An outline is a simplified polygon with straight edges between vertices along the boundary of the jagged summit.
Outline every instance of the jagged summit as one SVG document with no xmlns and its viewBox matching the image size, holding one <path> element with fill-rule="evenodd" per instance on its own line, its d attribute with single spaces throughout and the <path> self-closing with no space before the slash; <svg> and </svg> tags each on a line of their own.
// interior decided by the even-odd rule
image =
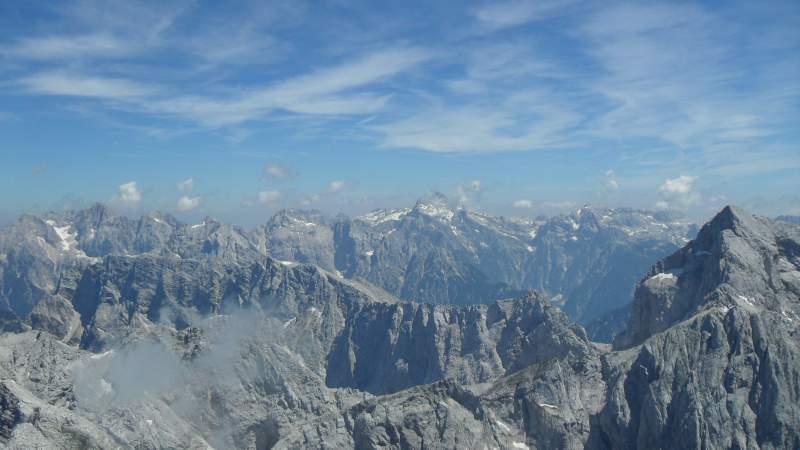
<svg viewBox="0 0 800 450">
<path fill-rule="evenodd" d="M 451 206 L 447 197 L 443 194 L 439 192 L 433 192 L 417 200 L 410 214 L 417 216 L 421 215 L 434 218 L 446 222 L 451 221 L 456 214 L 457 210 Z"/>
<path fill-rule="evenodd" d="M 700 234 L 707 233 L 718 233 L 724 230 L 731 230 L 739 234 L 752 234 L 756 235 L 768 233 L 765 226 L 766 218 L 760 218 L 737 206 L 727 205 L 706 224 L 702 228 Z"/>
<path fill-rule="evenodd" d="M 800 246 L 800 226 L 775 221 L 753 215 L 741 208 L 726 206 L 710 221 L 702 227 L 696 238 L 674 253 L 655 264 L 637 288 L 628 329 L 615 342 L 615 346 L 623 348 L 638 344 L 647 338 L 698 312 L 712 308 L 736 306 L 756 311 L 766 310 L 783 317 L 790 322 L 800 319 L 800 303 L 797 298 L 800 291 L 800 258 L 797 251 Z"/>
<path fill-rule="evenodd" d="M 433 191 L 419 198 L 416 202 L 415 206 L 425 205 L 437 207 L 446 208 L 450 206 L 448 197 L 444 194 L 438 191 Z"/>
</svg>

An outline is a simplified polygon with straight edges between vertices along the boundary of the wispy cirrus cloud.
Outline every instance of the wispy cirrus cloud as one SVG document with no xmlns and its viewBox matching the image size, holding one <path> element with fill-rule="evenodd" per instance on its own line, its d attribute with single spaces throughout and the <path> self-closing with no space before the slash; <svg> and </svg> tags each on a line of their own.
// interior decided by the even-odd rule
<svg viewBox="0 0 800 450">
<path fill-rule="evenodd" d="M 78 58 L 119 57 L 129 54 L 133 49 L 132 44 L 107 33 L 99 33 L 97 34 L 69 35 L 64 36 L 56 35 L 21 39 L 13 44 L 0 47 L 0 53 L 10 57 L 37 60 L 70 60 Z"/>
<path fill-rule="evenodd" d="M 245 89 L 236 94 L 223 96 L 201 95 L 183 95 L 157 85 L 141 83 L 126 79 L 91 75 L 86 73 L 59 71 L 40 72 L 20 79 L 16 82 L 31 93 L 42 95 L 59 95 L 121 101 L 116 107 L 128 110 L 168 116 L 197 123 L 207 127 L 218 128 L 258 119 L 278 111 L 302 115 L 356 115 L 376 112 L 387 103 L 388 95 L 368 90 L 371 86 L 408 70 L 430 59 L 433 53 L 419 48 L 384 48 L 335 65 L 282 81 L 269 86 Z"/>
<path fill-rule="evenodd" d="M 78 73 L 73 73 L 58 71 L 38 73 L 18 80 L 18 84 L 31 93 L 43 95 L 68 96 L 135 102 L 154 95 L 158 92 L 158 88 L 126 79 L 95 76 Z"/>
<path fill-rule="evenodd" d="M 255 119 L 276 110 L 297 114 L 320 115 L 336 115 L 367 114 L 375 112 L 386 104 L 389 95 L 364 90 L 371 86 L 408 70 L 430 59 L 434 55 L 425 49 L 402 47 L 380 49 L 347 61 L 264 87 L 250 89 L 238 95 L 215 98 L 199 96 L 181 96 L 160 100 L 147 106 L 154 112 L 170 114 L 197 121 L 205 125 L 215 127 L 235 124 Z"/>
<path fill-rule="evenodd" d="M 488 2 L 474 9 L 472 14 L 482 26 L 492 30 L 502 29 L 521 25 L 533 21 L 542 19 L 564 11 L 565 8 L 573 4 L 575 0 L 508 0 L 496 2 Z"/>
<path fill-rule="evenodd" d="M 448 107 L 441 105 L 434 105 L 420 110 L 410 117 L 386 123 L 372 124 L 368 127 L 381 137 L 380 146 L 387 148 L 414 148 L 440 153 L 482 153 L 552 149 L 575 145 L 576 139 L 568 131 L 576 126 L 583 116 L 573 108 L 563 103 L 547 91 L 525 90 L 510 94 L 504 98 L 487 99 L 474 105 Z"/>
<path fill-rule="evenodd" d="M 591 80 L 586 87 L 607 101 L 611 107 L 590 123 L 589 132 L 607 137 L 645 138 L 658 139 L 680 148 L 695 148 L 715 146 L 721 143 L 747 143 L 776 133 L 775 126 L 781 122 L 780 111 L 786 112 L 786 102 L 776 100 L 772 85 L 753 84 L 746 79 L 761 73 L 766 74 L 783 65 L 780 54 L 766 52 L 760 55 L 759 66 L 752 66 L 745 55 L 751 51 L 736 42 L 737 30 L 741 25 L 720 14 L 714 14 L 691 4 L 655 4 L 621 3 L 594 13 L 582 28 L 587 50 L 604 69 L 601 75 Z M 791 89 L 784 93 L 796 98 L 797 92 Z M 750 84 L 749 89 L 742 91 L 742 83 Z"/>
</svg>

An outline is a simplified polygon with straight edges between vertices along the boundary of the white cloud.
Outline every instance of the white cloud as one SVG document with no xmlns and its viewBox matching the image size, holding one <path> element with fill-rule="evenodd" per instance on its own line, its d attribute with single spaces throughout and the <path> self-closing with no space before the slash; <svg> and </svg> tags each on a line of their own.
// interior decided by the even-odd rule
<svg viewBox="0 0 800 450">
<path fill-rule="evenodd" d="M 714 147 L 734 143 L 740 148 L 744 144 L 757 141 L 776 132 L 773 126 L 786 120 L 789 98 L 796 98 L 797 92 L 782 88 L 791 84 L 787 71 L 781 68 L 786 59 L 768 51 L 760 52 L 755 66 L 746 55 L 751 50 L 738 44 L 731 37 L 738 34 L 751 34 L 752 30 L 742 30 L 743 24 L 709 12 L 698 6 L 686 3 L 616 3 L 609 8 L 600 8 L 580 30 L 584 37 L 587 51 L 603 69 L 603 75 L 590 80 L 586 87 L 609 102 L 612 107 L 587 124 L 588 131 L 596 136 L 614 139 L 648 138 L 661 140 L 682 149 L 697 148 L 708 154 Z M 754 73 L 760 73 L 771 79 L 762 83 L 750 83 L 746 78 Z M 743 91 L 741 82 L 752 87 Z"/>
<path fill-rule="evenodd" d="M 187 192 L 185 193 L 191 192 L 194 188 L 194 182 L 193 178 L 188 178 L 188 179 L 181 181 L 177 183 L 177 189 L 182 192 Z"/>
<path fill-rule="evenodd" d="M 280 192 L 276 190 L 270 190 L 268 191 L 260 191 L 258 194 L 258 202 L 262 204 L 270 204 L 275 202 L 279 200 L 281 196 Z"/>
<path fill-rule="evenodd" d="M 83 57 L 119 57 L 129 53 L 132 49 L 130 44 L 107 33 L 100 33 L 75 36 L 49 36 L 23 39 L 17 42 L 12 47 L 0 48 L 0 53 L 24 59 L 47 60 L 70 60 Z"/>
<path fill-rule="evenodd" d="M 390 78 L 415 67 L 432 58 L 433 53 L 422 48 L 404 47 L 391 47 L 373 51 L 329 67 L 320 69 L 267 86 L 231 89 L 224 95 L 201 94 L 184 95 L 164 87 L 132 80 L 71 71 L 46 71 L 23 77 L 16 82 L 32 94 L 71 96 L 116 100 L 114 107 L 132 112 L 171 116 L 199 123 L 204 126 L 214 128 L 234 125 L 259 118 L 274 112 L 287 112 L 300 115 L 356 115 L 373 113 L 383 109 L 390 95 L 368 89 Z"/>
<path fill-rule="evenodd" d="M 340 192 L 348 186 L 348 182 L 345 180 L 334 180 L 329 183 L 327 190 L 327 192 L 332 194 Z"/>
<path fill-rule="evenodd" d="M 478 200 L 483 191 L 482 184 L 481 180 L 474 180 L 465 185 L 458 185 L 456 188 L 458 202 L 463 205 Z"/>
<path fill-rule="evenodd" d="M 673 179 L 668 179 L 659 187 L 659 192 L 669 195 L 685 195 L 691 192 L 698 177 L 694 176 L 682 175 Z"/>
<path fill-rule="evenodd" d="M 512 206 L 515 208 L 520 209 L 529 209 L 533 207 L 533 202 L 530 200 L 524 199 L 520 199 L 522 200 L 517 200 L 513 202 Z"/>
<path fill-rule="evenodd" d="M 290 177 L 291 173 L 290 169 L 284 165 L 276 164 L 267 164 L 264 168 L 264 172 L 269 178 L 278 179 L 285 179 Z"/>
<path fill-rule="evenodd" d="M 382 136 L 380 146 L 387 148 L 414 148 L 440 153 L 522 151 L 565 147 L 574 144 L 574 137 L 565 132 L 580 122 L 580 116 L 559 100 L 554 99 L 550 93 L 538 91 L 520 91 L 505 97 L 499 93 L 495 102 L 477 106 L 452 107 L 448 108 L 436 107 L 421 110 L 413 116 L 384 124 L 373 125 L 368 127 Z"/>
<path fill-rule="evenodd" d="M 384 107 L 389 96 L 359 90 L 380 82 L 425 62 L 433 56 L 431 52 L 417 48 L 385 48 L 328 68 L 322 69 L 262 88 L 251 89 L 244 93 L 222 99 L 204 96 L 185 96 L 165 99 L 142 106 L 156 113 L 167 113 L 194 120 L 211 127 L 231 125 L 254 119 L 277 110 L 298 114 L 317 115 L 348 115 L 373 113 Z"/>
<path fill-rule="evenodd" d="M 142 195 L 142 191 L 137 187 L 137 183 L 134 181 L 130 181 L 119 186 L 118 189 L 119 196 L 118 197 L 119 201 L 130 204 L 137 204 L 141 201 Z"/>
<path fill-rule="evenodd" d="M 619 183 L 617 179 L 616 174 L 614 170 L 609 170 L 606 172 L 605 185 L 606 189 L 611 190 L 617 190 L 619 187 Z"/>
<path fill-rule="evenodd" d="M 508 1 L 489 2 L 474 10 L 473 14 L 482 26 L 492 30 L 507 28 L 520 25 L 528 22 L 543 19 L 557 13 L 564 8 L 575 2 L 574 0 L 512 0 Z"/>
<path fill-rule="evenodd" d="M 700 202 L 701 198 L 700 194 L 695 191 L 695 184 L 698 179 L 698 176 L 681 175 L 675 178 L 665 180 L 663 184 L 659 187 L 658 192 L 661 198 L 656 204 L 656 208 L 661 209 L 666 209 L 673 208 L 684 209 Z"/>
<path fill-rule="evenodd" d="M 154 94 L 156 90 L 152 87 L 124 79 L 100 77 L 82 74 L 63 72 L 44 72 L 20 79 L 20 84 L 31 93 L 47 95 L 72 96 L 106 99 L 125 100 L 130 101 Z"/>
<path fill-rule="evenodd" d="M 200 205 L 201 199 L 200 197 L 181 196 L 178 200 L 177 205 L 178 210 L 182 212 L 190 211 L 196 208 Z"/>
</svg>

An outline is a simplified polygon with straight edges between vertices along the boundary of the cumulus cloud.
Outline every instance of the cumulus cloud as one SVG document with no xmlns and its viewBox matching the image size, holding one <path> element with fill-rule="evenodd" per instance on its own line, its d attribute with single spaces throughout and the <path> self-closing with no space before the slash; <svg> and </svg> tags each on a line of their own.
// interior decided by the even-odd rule
<svg viewBox="0 0 800 450">
<path fill-rule="evenodd" d="M 194 188 L 194 183 L 193 178 L 188 178 L 188 179 L 181 181 L 177 183 L 177 189 L 182 192 L 187 192 L 185 193 L 191 192 Z"/>
<path fill-rule="evenodd" d="M 327 190 L 327 192 L 332 194 L 337 193 L 343 190 L 348 186 L 348 182 L 345 180 L 334 180 L 329 183 Z"/>
<path fill-rule="evenodd" d="M 530 200 L 525 199 L 521 199 L 513 202 L 512 206 L 515 208 L 520 209 L 528 209 L 533 207 L 533 202 Z"/>
<path fill-rule="evenodd" d="M 291 172 L 289 168 L 283 165 L 277 164 L 266 164 L 263 170 L 266 177 L 273 179 L 286 179 L 291 176 Z"/>
<path fill-rule="evenodd" d="M 684 195 L 691 192 L 698 177 L 683 175 L 673 179 L 666 179 L 659 189 L 659 192 L 674 195 L 672 194 Z"/>
<path fill-rule="evenodd" d="M 132 181 L 122 184 L 118 188 L 118 197 L 119 201 L 129 204 L 138 204 L 141 200 L 142 196 L 142 192 L 137 186 L 136 181 Z"/>
<path fill-rule="evenodd" d="M 684 209 L 700 202 L 701 198 L 700 194 L 695 191 L 695 184 L 698 179 L 698 176 L 681 175 L 675 178 L 665 180 L 659 188 L 658 191 L 660 199 L 656 204 L 657 209 L 666 209 L 673 208 Z"/>
<path fill-rule="evenodd" d="M 605 180 L 605 188 L 608 190 L 617 190 L 619 187 L 619 183 L 617 179 L 616 174 L 614 170 L 608 170 L 605 175 L 606 175 Z"/>
<path fill-rule="evenodd" d="M 270 204 L 275 202 L 280 199 L 281 195 L 279 191 L 275 190 L 269 190 L 267 191 L 260 191 L 258 194 L 258 202 L 262 204 Z"/>
<path fill-rule="evenodd" d="M 183 212 L 190 211 L 196 208 L 200 205 L 201 199 L 200 197 L 195 197 L 183 196 L 179 198 L 177 205 L 179 211 Z"/>
</svg>

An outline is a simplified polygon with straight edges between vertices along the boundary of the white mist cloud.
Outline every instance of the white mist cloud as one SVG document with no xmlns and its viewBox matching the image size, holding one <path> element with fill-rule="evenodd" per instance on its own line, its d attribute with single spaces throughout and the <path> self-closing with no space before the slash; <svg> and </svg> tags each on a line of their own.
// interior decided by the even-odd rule
<svg viewBox="0 0 800 450">
<path fill-rule="evenodd" d="M 194 188 L 194 182 L 193 178 L 188 178 L 188 179 L 181 181 L 177 183 L 177 189 L 182 192 L 187 192 L 185 193 L 191 192 Z"/>
<path fill-rule="evenodd" d="M 264 172 L 267 177 L 275 179 L 285 179 L 291 177 L 291 172 L 289 168 L 283 165 L 277 164 L 267 164 L 264 168 Z"/>
<path fill-rule="evenodd" d="M 512 206 L 515 208 L 520 209 L 528 209 L 533 207 L 533 202 L 530 200 L 525 199 L 521 199 L 513 202 Z"/>
<path fill-rule="evenodd" d="M 609 190 L 617 190 L 619 187 L 619 183 L 617 179 L 616 174 L 614 170 L 608 170 L 605 175 L 606 175 L 605 182 L 605 188 Z"/>
<path fill-rule="evenodd" d="M 456 189 L 458 202 L 461 204 L 466 204 L 478 200 L 483 190 L 482 184 L 481 180 L 474 180 L 465 185 L 458 185 Z"/>
<path fill-rule="evenodd" d="M 329 183 L 327 190 L 327 192 L 332 194 L 337 193 L 343 190 L 348 186 L 348 182 L 345 180 L 334 180 Z"/>
<path fill-rule="evenodd" d="M 275 202 L 280 199 L 281 195 L 279 191 L 275 190 L 270 190 L 268 191 L 260 191 L 258 194 L 258 202 L 262 204 L 270 204 Z"/>
</svg>

